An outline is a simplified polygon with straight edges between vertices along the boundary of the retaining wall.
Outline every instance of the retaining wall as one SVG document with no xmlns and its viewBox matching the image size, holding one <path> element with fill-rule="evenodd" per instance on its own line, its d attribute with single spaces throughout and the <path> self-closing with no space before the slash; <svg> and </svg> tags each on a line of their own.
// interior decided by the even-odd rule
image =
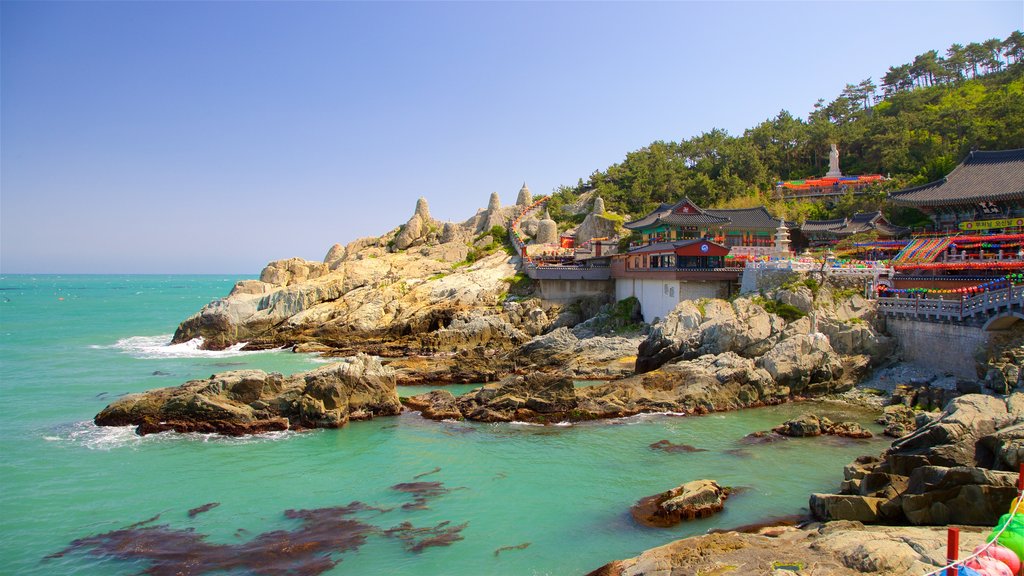
<svg viewBox="0 0 1024 576">
<path fill-rule="evenodd" d="M 888 332 L 898 340 L 905 361 L 941 372 L 946 372 L 965 379 L 977 379 L 975 355 L 979 349 L 987 346 L 991 333 L 979 327 L 957 324 L 919 321 L 904 319 L 889 318 L 885 321 Z"/>
</svg>

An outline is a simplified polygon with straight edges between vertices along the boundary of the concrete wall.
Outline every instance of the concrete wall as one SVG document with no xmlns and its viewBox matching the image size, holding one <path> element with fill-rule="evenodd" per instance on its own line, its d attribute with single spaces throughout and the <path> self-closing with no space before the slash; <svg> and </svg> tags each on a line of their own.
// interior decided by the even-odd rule
<svg viewBox="0 0 1024 576">
<path fill-rule="evenodd" d="M 565 303 L 581 297 L 600 295 L 606 295 L 610 296 L 615 293 L 615 280 L 551 280 L 543 279 L 538 281 L 541 299 L 557 303 Z"/>
<path fill-rule="evenodd" d="M 977 379 L 975 354 L 978 349 L 986 346 L 989 340 L 990 333 L 978 327 L 955 324 L 918 321 L 888 318 L 886 322 L 887 331 L 896 338 L 901 348 L 904 360 L 916 364 L 938 371 L 948 372 L 964 379 Z"/>
<path fill-rule="evenodd" d="M 633 296 L 640 301 L 644 322 L 653 323 L 656 318 L 664 318 L 680 301 L 688 299 L 693 300 L 704 298 L 727 298 L 729 291 L 730 281 L 688 281 L 622 278 L 616 280 L 615 296 L 617 301 Z"/>
</svg>

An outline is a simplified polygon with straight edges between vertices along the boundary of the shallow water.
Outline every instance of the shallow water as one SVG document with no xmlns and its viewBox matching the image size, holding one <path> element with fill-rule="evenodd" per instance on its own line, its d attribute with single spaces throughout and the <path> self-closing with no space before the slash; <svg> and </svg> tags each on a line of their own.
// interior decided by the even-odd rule
<svg viewBox="0 0 1024 576">
<path fill-rule="evenodd" d="M 858 455 L 879 453 L 882 440 L 795 439 L 751 447 L 740 440 L 751 431 L 766 429 L 813 407 L 792 405 L 701 417 L 648 416 L 571 426 L 430 422 L 411 414 L 352 424 L 341 430 L 279 433 L 241 439 L 167 433 L 139 438 L 128 428 L 96 428 L 90 418 L 119 394 L 172 385 L 229 369 L 254 368 L 291 373 L 321 366 L 319 357 L 285 352 L 202 352 L 188 346 L 166 347 L 176 324 L 213 298 L 225 295 L 238 278 L 211 276 L 7 276 L 0 279 L 0 385 L 6 408 L 0 420 L 0 507 L 0 558 L 6 574 L 138 574 L 151 565 L 144 558 L 126 561 L 87 547 L 44 561 L 78 539 L 106 533 L 161 515 L 153 524 L 173 535 L 190 528 L 212 544 L 244 548 L 268 531 L 280 531 L 269 540 L 305 525 L 284 511 L 342 506 L 357 501 L 388 510 L 359 512 L 358 519 L 372 528 L 358 546 L 324 555 L 337 565 L 324 574 L 574 574 L 708 528 L 735 526 L 804 510 L 809 492 L 836 489 L 843 465 Z M 669 529 L 646 529 L 633 524 L 627 510 L 638 499 L 700 477 L 747 489 L 730 499 L 722 515 Z M 406 521 L 417 527 L 466 525 L 451 544 L 411 551 L 403 540 L 382 532 Z M 422 507 L 410 507 L 415 495 L 391 488 L 410 481 L 442 483 Z M 708 450 L 689 454 L 652 450 L 648 445 L 663 439 Z M 210 502 L 219 504 L 190 518 L 188 511 Z M 403 397 L 430 387 L 400 387 Z M 251 574 L 246 568 L 233 568 L 216 574 Z M 456 395 L 474 386 L 451 386 Z"/>
</svg>

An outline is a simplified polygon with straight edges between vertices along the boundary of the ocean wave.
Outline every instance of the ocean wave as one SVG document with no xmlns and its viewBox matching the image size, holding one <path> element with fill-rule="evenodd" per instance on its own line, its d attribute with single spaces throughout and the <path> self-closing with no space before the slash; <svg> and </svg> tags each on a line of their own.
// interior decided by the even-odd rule
<svg viewBox="0 0 1024 576">
<path fill-rule="evenodd" d="M 239 343 L 223 350 L 212 351 L 201 349 L 204 341 L 201 337 L 177 344 L 171 344 L 172 334 L 153 336 L 136 336 L 120 339 L 115 344 L 107 346 L 93 345 L 89 348 L 98 349 L 114 349 L 119 350 L 137 359 L 197 358 L 218 358 L 239 356 L 280 350 L 244 351 L 245 342 Z"/>
<path fill-rule="evenodd" d="M 84 421 L 58 427 L 42 438 L 49 442 L 58 442 L 94 450 L 109 450 L 172 442 L 218 442 L 234 444 L 247 444 L 281 440 L 289 438 L 298 433 L 293 431 L 276 431 L 241 437 L 232 437 L 213 434 L 188 433 L 184 434 L 169 432 L 140 436 L 135 433 L 135 426 L 97 426 L 91 421 Z"/>
</svg>

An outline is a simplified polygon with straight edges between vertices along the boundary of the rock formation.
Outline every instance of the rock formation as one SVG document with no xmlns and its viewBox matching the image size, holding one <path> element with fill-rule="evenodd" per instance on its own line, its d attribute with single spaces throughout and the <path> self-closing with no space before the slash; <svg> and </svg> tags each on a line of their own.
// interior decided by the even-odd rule
<svg viewBox="0 0 1024 576">
<path fill-rule="evenodd" d="M 867 522 L 902 523 L 921 525 L 970 524 L 992 526 L 1008 509 L 1010 502 L 1016 495 L 1017 470 L 1024 451 L 1024 394 L 1016 393 L 1005 400 L 983 395 L 966 395 L 952 401 L 938 418 L 922 425 L 914 432 L 898 440 L 879 458 L 863 457 L 846 468 L 840 494 L 812 494 L 809 506 L 816 518 L 828 520 L 845 519 Z"/>
<path fill-rule="evenodd" d="M 631 509 L 631 514 L 638 523 L 651 527 L 671 527 L 681 522 L 708 517 L 721 511 L 730 492 L 730 488 L 721 486 L 713 480 L 695 480 L 658 494 L 641 499 Z"/>
<path fill-rule="evenodd" d="M 394 247 L 398 250 L 405 250 L 415 245 L 423 243 L 436 226 L 436 224 L 430 215 L 428 205 L 426 199 L 422 197 L 418 199 L 414 213 L 402 228 L 394 239 Z"/>
<path fill-rule="evenodd" d="M 633 558 L 614 561 L 591 572 L 588 576 L 616 576 L 716 574 L 729 574 L 786 576 L 790 575 L 859 576 L 866 574 L 925 574 L 945 565 L 946 530 L 940 529 L 876 526 L 865 526 L 857 522 L 840 521 L 821 525 L 815 524 L 802 529 L 789 526 L 775 526 L 758 529 L 755 533 L 725 532 L 690 537 L 648 550 Z M 961 528 L 960 550 L 969 550 L 982 543 L 991 528 L 979 529 Z"/>
<path fill-rule="evenodd" d="M 164 388 L 126 396 L 109 405 L 95 417 L 95 424 L 102 426 L 136 425 L 139 434 L 173 430 L 179 432 L 209 432 L 237 435 L 293 428 L 338 428 L 349 421 L 398 414 L 401 410 L 393 371 L 382 366 L 378 358 L 358 354 L 354 358 L 288 377 L 258 370 L 231 371 L 213 375 L 209 379 L 191 381 L 177 387 Z"/>
<path fill-rule="evenodd" d="M 593 208 L 583 221 L 577 228 L 575 232 L 575 239 L 577 246 L 596 238 L 611 238 L 618 234 L 619 223 L 614 219 L 607 217 L 604 202 L 602 198 L 596 197 L 593 204 Z"/>
<path fill-rule="evenodd" d="M 550 216 L 547 210 L 545 210 L 543 218 L 539 221 L 536 234 L 534 240 L 534 244 L 557 244 L 559 240 L 557 224 Z"/>
<path fill-rule="evenodd" d="M 524 209 L 533 203 L 532 195 L 526 183 L 524 182 L 522 187 L 519 192 L 517 199 L 516 204 L 520 209 Z"/>
<path fill-rule="evenodd" d="M 772 432 L 785 436 L 796 437 L 810 437 L 824 435 L 831 435 L 852 438 L 869 438 L 873 435 L 856 422 L 846 422 L 834 423 L 829 418 L 808 414 L 804 414 L 797 418 L 788 421 L 772 429 Z"/>
</svg>

